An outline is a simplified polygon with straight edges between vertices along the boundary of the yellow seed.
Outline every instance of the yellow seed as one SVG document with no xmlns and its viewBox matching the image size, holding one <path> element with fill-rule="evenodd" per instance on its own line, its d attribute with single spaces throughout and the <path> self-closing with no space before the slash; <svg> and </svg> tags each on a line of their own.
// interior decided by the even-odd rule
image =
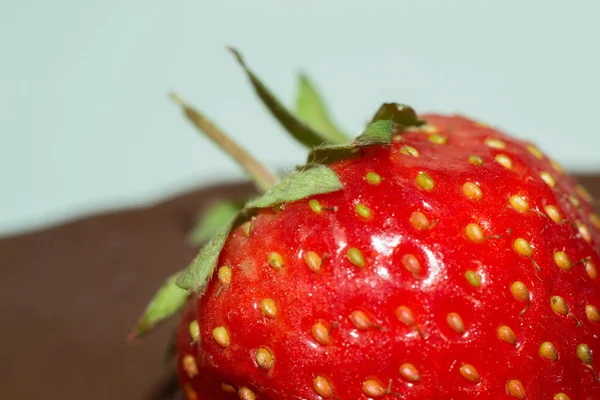
<svg viewBox="0 0 600 400">
<path fill-rule="evenodd" d="M 460 374 L 466 379 L 470 381 L 475 383 L 480 382 L 481 378 L 479 374 L 475 368 L 470 364 L 463 364 L 460 368 Z"/>
<path fill-rule="evenodd" d="M 314 272 L 319 272 L 321 269 L 322 262 L 321 258 L 316 252 L 312 251 L 308 251 L 304 256 L 304 260 L 309 269 L 313 271 Z"/>
<path fill-rule="evenodd" d="M 562 270 L 566 271 L 570 271 L 572 268 L 572 264 L 570 259 L 566 253 L 562 251 L 558 251 L 554 253 L 554 260 L 557 266 Z"/>
<path fill-rule="evenodd" d="M 594 198 L 584 186 L 580 184 L 577 184 L 575 188 L 576 191 L 579 196 L 587 202 L 589 203 L 595 200 L 594 199 Z"/>
<path fill-rule="evenodd" d="M 537 158 L 537 159 L 541 160 L 544 158 L 544 154 L 534 145 L 530 144 L 526 146 L 529 152 Z"/>
<path fill-rule="evenodd" d="M 223 266 L 218 269 L 218 278 L 221 285 L 225 286 L 230 284 L 232 275 L 232 269 L 228 266 Z"/>
<path fill-rule="evenodd" d="M 508 169 L 512 169 L 513 165 L 513 162 L 511 158 L 510 158 L 506 155 L 503 154 L 499 154 L 495 156 L 496 163 L 497 162 L 504 167 Z"/>
<path fill-rule="evenodd" d="M 513 345 L 517 344 L 516 343 L 516 337 L 512 329 L 505 325 L 503 325 L 498 328 L 497 335 L 500 340 L 504 342 Z"/>
<path fill-rule="evenodd" d="M 562 297 L 558 296 L 552 296 L 551 299 L 551 307 L 553 311 L 557 314 L 562 315 L 566 315 L 569 313 L 569 309 L 566 303 Z"/>
<path fill-rule="evenodd" d="M 198 397 L 196 392 L 190 384 L 185 384 L 183 387 L 183 391 L 187 399 L 188 400 L 198 400 Z"/>
<path fill-rule="evenodd" d="M 560 212 L 556 206 L 550 205 L 548 205 L 544 207 L 546 213 L 554 222 L 558 223 L 562 221 L 562 216 Z"/>
<path fill-rule="evenodd" d="M 386 389 L 382 387 L 380 383 L 374 380 L 365 380 L 367 381 L 363 382 L 362 389 L 364 393 L 373 398 L 375 398 L 383 396 L 387 394 Z"/>
<path fill-rule="evenodd" d="M 561 165 L 560 163 L 559 163 L 555 160 L 551 160 L 552 167 L 553 167 L 556 172 L 560 175 L 564 174 L 564 169 Z"/>
<path fill-rule="evenodd" d="M 429 220 L 427 218 L 423 213 L 419 211 L 416 211 L 412 213 L 410 218 L 410 222 L 412 226 L 419 230 L 425 230 L 429 228 L 430 226 Z"/>
<path fill-rule="evenodd" d="M 366 330 L 372 326 L 371 322 L 365 313 L 357 310 L 351 313 L 349 318 L 355 327 L 362 330 Z"/>
<path fill-rule="evenodd" d="M 518 399 L 525 399 L 526 395 L 525 390 L 522 384 L 519 380 L 509 380 L 506 387 L 508 393 L 512 396 Z"/>
<path fill-rule="evenodd" d="M 244 223 L 241 226 L 242 231 L 245 236 L 248 237 L 250 236 L 252 229 L 252 221 L 248 221 Z"/>
<path fill-rule="evenodd" d="M 518 253 L 526 257 L 531 257 L 532 255 L 532 249 L 529 242 L 522 238 L 517 238 L 513 243 L 514 250 Z"/>
<path fill-rule="evenodd" d="M 446 136 L 436 133 L 429 135 L 428 139 L 431 143 L 438 144 L 446 144 L 448 139 L 447 138 Z"/>
<path fill-rule="evenodd" d="M 579 208 L 581 205 L 581 203 L 578 198 L 572 195 L 569 195 L 568 198 L 571 203 L 574 207 Z"/>
<path fill-rule="evenodd" d="M 586 242 L 591 243 L 592 239 L 591 234 L 588 227 L 582 222 L 578 220 L 574 222 L 577 225 L 579 234 Z"/>
<path fill-rule="evenodd" d="M 506 143 L 500 139 L 489 137 L 484 142 L 488 147 L 496 149 L 505 149 L 506 147 Z"/>
<path fill-rule="evenodd" d="M 523 282 L 519 281 L 516 281 L 511 284 L 510 290 L 513 295 L 517 300 L 524 301 L 528 301 L 530 296 L 529 290 L 528 289 Z"/>
<path fill-rule="evenodd" d="M 420 263 L 416 257 L 412 254 L 407 254 L 402 257 L 402 263 L 407 270 L 415 276 L 417 276 L 421 271 L 421 267 Z"/>
<path fill-rule="evenodd" d="M 556 361 L 558 359 L 558 355 L 556 347 L 550 342 L 545 341 L 541 345 L 539 351 L 539 353 L 542 357 L 552 361 Z"/>
<path fill-rule="evenodd" d="M 436 126 L 430 124 L 426 124 L 419 127 L 419 131 L 422 132 L 431 134 L 435 133 L 439 131 L 439 128 Z"/>
<path fill-rule="evenodd" d="M 586 272 L 591 279 L 595 279 L 598 277 L 598 273 L 597 269 L 595 265 L 592 261 L 588 260 L 585 260 L 585 268 Z"/>
<path fill-rule="evenodd" d="M 358 248 L 352 247 L 347 252 L 347 256 L 350 262 L 357 267 L 362 268 L 365 266 L 365 260 L 362 253 Z"/>
<path fill-rule="evenodd" d="M 479 166 L 483 165 L 484 164 L 484 160 L 479 156 L 475 155 L 470 155 L 468 158 L 468 162 L 474 165 Z"/>
<path fill-rule="evenodd" d="M 542 179 L 549 187 L 554 188 L 556 185 L 556 181 L 554 177 L 548 172 L 546 171 L 544 171 L 540 173 L 541 180 Z"/>
<path fill-rule="evenodd" d="M 589 346 L 586 344 L 579 344 L 577 347 L 576 353 L 578 358 L 585 364 L 589 365 L 592 363 L 593 359 Z"/>
<path fill-rule="evenodd" d="M 400 366 L 399 371 L 402 376 L 407 380 L 411 382 L 417 382 L 420 380 L 420 376 L 419 372 L 416 367 L 412 364 L 408 363 L 405 363 Z"/>
<path fill-rule="evenodd" d="M 513 195 L 509 198 L 509 202 L 512 208 L 521 213 L 526 213 L 529 209 L 529 204 L 527 200 L 523 197 L 518 195 Z"/>
<path fill-rule="evenodd" d="M 182 362 L 182 367 L 184 371 L 185 371 L 189 378 L 192 378 L 198 374 L 198 370 L 196 362 L 193 356 L 188 354 L 183 357 Z"/>
<path fill-rule="evenodd" d="M 221 386 L 222 390 L 227 393 L 233 394 L 237 392 L 236 391 L 235 387 L 231 385 L 226 383 L 222 383 Z"/>
<path fill-rule="evenodd" d="M 319 343 L 323 345 L 325 345 L 329 343 L 331 339 L 329 330 L 323 323 L 319 322 L 317 322 L 312 326 L 311 331 L 312 334 L 315 340 Z"/>
<path fill-rule="evenodd" d="M 215 340 L 221 347 L 225 348 L 229 346 L 230 344 L 230 337 L 228 332 L 226 328 L 222 326 L 220 326 L 213 329 L 212 333 Z"/>
<path fill-rule="evenodd" d="M 482 192 L 480 188 L 476 183 L 471 182 L 467 182 L 462 186 L 462 190 L 465 196 L 472 199 L 476 200 L 480 200 L 482 197 Z"/>
<path fill-rule="evenodd" d="M 472 242 L 479 243 L 485 241 L 485 237 L 483 232 L 479 225 L 472 223 L 471 223 L 466 226 L 465 231 L 465 232 L 467 236 Z"/>
<path fill-rule="evenodd" d="M 590 221 L 594 227 L 595 229 L 600 230 L 600 216 L 599 216 L 595 213 L 591 213 L 589 216 Z"/>
<path fill-rule="evenodd" d="M 553 400 L 570 400 L 570 397 L 566 395 L 567 394 L 561 392 L 554 395 Z"/>
<path fill-rule="evenodd" d="M 313 382 L 313 386 L 316 393 L 323 398 L 329 398 L 333 397 L 333 391 L 329 382 L 327 379 L 321 376 L 317 376 L 314 380 Z"/>
<path fill-rule="evenodd" d="M 189 325 L 189 330 L 190 338 L 191 336 L 193 342 L 198 342 L 200 339 L 200 329 L 199 324 L 197 320 L 193 320 Z"/>
<path fill-rule="evenodd" d="M 600 311 L 594 306 L 589 304 L 585 306 L 586 315 L 589 321 L 596 323 L 600 322 Z"/>
<path fill-rule="evenodd" d="M 262 299 L 259 307 L 263 315 L 270 318 L 276 318 L 278 311 L 276 304 L 273 299 L 269 298 L 266 298 Z"/>
<path fill-rule="evenodd" d="M 417 149 L 411 146 L 407 145 L 403 145 L 400 151 L 402 154 L 414 157 L 418 157 L 421 155 L 420 154 Z"/>
<path fill-rule="evenodd" d="M 462 319 L 459 314 L 455 312 L 452 312 L 447 315 L 447 322 L 451 329 L 460 334 L 464 333 L 465 329 L 464 323 Z"/>
<path fill-rule="evenodd" d="M 469 283 L 470 284 L 475 287 L 480 287 L 481 283 L 480 277 L 479 277 L 475 271 L 471 270 L 467 270 L 465 273 L 465 277 L 466 279 Z"/>
<path fill-rule="evenodd" d="M 268 350 L 264 348 L 260 348 L 257 352 L 255 358 L 258 366 L 264 370 L 268 370 L 272 368 L 274 364 L 275 360 L 275 358 L 272 353 Z"/>
<path fill-rule="evenodd" d="M 323 207 L 321 205 L 318 200 L 314 199 L 310 199 L 308 203 L 312 211 L 318 214 L 319 214 L 323 211 Z"/>
<path fill-rule="evenodd" d="M 366 206 L 363 204 L 357 204 L 355 210 L 357 214 L 364 218 L 370 218 L 371 214 L 371 210 Z"/>
<path fill-rule="evenodd" d="M 278 271 L 282 269 L 284 264 L 282 256 L 279 253 L 275 252 L 270 252 L 268 256 L 268 262 L 274 269 Z"/>
<path fill-rule="evenodd" d="M 373 184 L 379 184 L 381 181 L 382 180 L 380 176 L 376 173 L 372 171 L 371 171 L 366 174 L 366 179 L 368 183 Z"/>
<path fill-rule="evenodd" d="M 434 187 L 434 182 L 433 180 L 427 173 L 423 172 L 419 172 L 416 178 L 416 182 L 417 186 L 424 190 L 428 191 L 432 191 Z"/>
<path fill-rule="evenodd" d="M 254 392 L 250 389 L 246 387 L 240 387 L 238 391 L 238 397 L 242 400 L 255 400 L 256 396 Z"/>
<path fill-rule="evenodd" d="M 408 326 L 412 326 L 415 324 L 415 320 L 414 316 L 412 312 L 408 307 L 404 306 L 400 306 L 396 309 L 395 314 L 399 321 Z"/>
</svg>

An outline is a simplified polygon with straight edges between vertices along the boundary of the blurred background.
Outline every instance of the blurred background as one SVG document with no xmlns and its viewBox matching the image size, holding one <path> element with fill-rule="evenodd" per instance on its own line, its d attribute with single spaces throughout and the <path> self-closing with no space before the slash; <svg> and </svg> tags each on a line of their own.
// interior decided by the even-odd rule
<svg viewBox="0 0 600 400">
<path fill-rule="evenodd" d="M 168 99 L 167 92 L 174 89 L 207 114 L 246 147 L 275 168 L 288 168 L 304 160 L 304 150 L 287 137 L 254 97 L 253 90 L 225 47 L 230 44 L 240 49 L 255 72 L 289 105 L 293 104 L 297 72 L 306 71 L 324 93 L 335 120 L 348 131 L 358 133 L 374 110 L 384 101 L 406 102 L 421 111 L 461 112 L 486 121 L 520 137 L 529 137 L 572 171 L 583 172 L 600 169 L 598 125 L 596 119 L 600 89 L 600 24 L 596 23 L 600 7 L 597 1 L 505 0 L 338 1 L 226 0 L 218 1 L 92 0 L 0 0 L 0 235 L 29 230 L 94 211 L 151 203 L 197 186 L 242 177 L 236 165 L 198 135 Z"/>
</svg>

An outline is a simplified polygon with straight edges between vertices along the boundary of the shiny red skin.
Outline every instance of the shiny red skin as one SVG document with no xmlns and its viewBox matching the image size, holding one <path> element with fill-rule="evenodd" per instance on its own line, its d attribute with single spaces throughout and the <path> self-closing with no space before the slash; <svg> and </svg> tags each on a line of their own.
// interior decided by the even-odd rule
<svg viewBox="0 0 600 400">
<path fill-rule="evenodd" d="M 330 383 L 335 398 L 350 400 L 371 398 L 361 389 L 364 381 L 372 378 L 391 391 L 378 399 L 516 399 L 507 390 L 508 380 L 520 380 L 528 400 L 551 399 L 561 391 L 574 400 L 600 399 L 600 386 L 594 372 L 600 370 L 600 325 L 586 318 L 586 304 L 600 308 L 600 285 L 584 259 L 600 266 L 598 255 L 599 232 L 588 218 L 593 208 L 575 189 L 575 183 L 545 156 L 540 160 L 519 141 L 464 117 L 428 115 L 423 117 L 449 139 L 446 144 L 431 143 L 426 132 L 407 132 L 391 145 L 367 148 L 361 157 L 332 164 L 345 189 L 315 197 L 325 209 L 320 213 L 312 212 L 307 199 L 286 205 L 281 211 L 263 210 L 254 221 L 249 238 L 239 228 L 231 234 L 220 256 L 219 264 L 233 267 L 232 282 L 224 287 L 214 275 L 204 295 L 183 316 L 178 339 L 178 360 L 181 381 L 190 399 L 235 399 L 239 395 L 225 393 L 220 386 L 224 381 L 236 388 L 247 385 L 259 399 L 320 399 L 312 384 L 316 376 L 324 376 Z M 331 328 L 331 344 L 319 345 L 311 335 L 311 326 L 319 320 Z M 267 371 L 258 367 L 254 357 L 258 348 L 267 347 L 274 356 L 274 366 Z M 309 250 L 325 255 L 320 273 L 309 270 L 302 256 Z M 355 328 L 348 316 L 357 309 L 370 317 L 374 325 L 365 331 Z M 514 281 L 522 281 L 530 291 L 529 305 L 513 297 L 509 288 Z M 468 223 L 479 223 L 487 239 L 480 244 L 469 240 L 464 231 Z M 263 298 L 272 298 L 280 311 L 275 319 L 264 317 L 258 306 Z M 405 254 L 415 254 L 423 268 L 416 278 L 400 262 Z M 394 311 L 402 304 L 411 309 L 417 321 L 413 328 L 399 321 Z M 398 371 L 402 363 L 412 363 L 420 372 L 420 381 L 411 384 Z M 507 199 L 516 193 L 528 199 L 531 210 L 521 214 L 510 206 Z M 563 296 L 572 315 L 558 315 L 550 308 L 550 296 Z M 553 259 L 554 251 L 565 250 L 574 264 L 569 272 L 558 268 Z M 431 222 L 429 229 L 419 230 L 409 223 L 412 212 L 421 210 Z M 230 346 L 224 349 L 213 339 L 212 330 L 223 325 L 230 333 Z M 514 346 L 498 339 L 497 328 L 503 324 L 512 328 L 518 341 Z M 414 181 L 420 170 L 430 175 L 436 185 L 430 192 L 419 188 Z M 556 345 L 558 361 L 543 359 L 538 350 L 545 340 Z M 512 246 L 516 237 L 528 240 L 533 250 L 531 258 L 518 254 Z M 466 328 L 462 335 L 451 329 L 446 319 L 449 312 L 459 313 Z M 579 343 L 586 343 L 595 357 L 589 367 L 575 355 Z M 182 356 L 192 353 L 200 371 L 191 377 L 181 366 Z M 484 196 L 479 200 L 468 198 L 461 189 L 466 181 L 478 184 Z M 463 364 L 472 364 L 482 378 L 478 384 L 465 379 L 459 371 Z M 349 247 L 361 249 L 366 267 L 353 266 L 346 256 Z M 282 271 L 275 271 L 266 260 L 270 251 L 278 251 L 286 263 Z M 187 325 L 196 317 L 200 324 L 202 341 L 192 344 Z M 543 208 L 555 204 L 566 220 L 553 222 Z M 577 220 L 587 224 L 592 235 L 589 244 L 573 224 Z M 482 278 L 480 287 L 473 287 L 465 277 L 466 270 L 474 270 Z M 490 137 L 504 140 L 507 149 L 490 148 L 483 142 Z M 508 155 L 515 164 L 509 170 L 493 159 L 498 154 Z M 354 211 L 359 202 L 372 209 L 372 216 L 366 220 Z M 539 177 L 542 171 L 550 172 L 557 182 L 553 189 Z M 421 153 L 418 158 L 400 153 L 403 145 L 411 145 Z M 372 170 L 383 178 L 377 186 L 366 181 L 365 175 Z M 484 158 L 481 167 L 466 161 L 471 154 Z M 567 198 L 570 194 L 581 202 L 577 207 Z"/>
</svg>

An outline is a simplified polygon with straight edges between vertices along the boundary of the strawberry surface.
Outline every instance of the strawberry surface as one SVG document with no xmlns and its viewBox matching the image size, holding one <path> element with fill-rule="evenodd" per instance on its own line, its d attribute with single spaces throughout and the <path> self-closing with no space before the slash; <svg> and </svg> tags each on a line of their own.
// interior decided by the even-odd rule
<svg viewBox="0 0 600 400">
<path fill-rule="evenodd" d="M 397 134 L 390 145 L 365 146 L 358 157 L 330 164 L 344 185 L 342 190 L 262 210 L 248 223 L 233 230 L 220 254 L 217 268 L 206 289 L 183 314 L 178 335 L 178 361 L 181 384 L 188 399 L 402 399 L 600 399 L 599 369 L 600 291 L 597 276 L 600 219 L 593 212 L 590 196 L 536 147 L 461 116 L 424 115 L 427 125 Z"/>
</svg>

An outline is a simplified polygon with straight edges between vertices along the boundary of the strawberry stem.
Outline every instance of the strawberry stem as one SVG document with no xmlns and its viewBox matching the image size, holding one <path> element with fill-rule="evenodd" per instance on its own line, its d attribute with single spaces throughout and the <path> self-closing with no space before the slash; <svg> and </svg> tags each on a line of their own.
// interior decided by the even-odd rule
<svg viewBox="0 0 600 400">
<path fill-rule="evenodd" d="M 202 114 L 190 106 L 185 100 L 175 93 L 170 93 L 170 97 L 172 101 L 182 107 L 185 115 L 193 124 L 223 150 L 228 154 L 243 168 L 247 175 L 254 183 L 258 189 L 264 192 L 275 186 L 278 180 L 276 176 L 267 168 L 210 121 Z"/>
</svg>

